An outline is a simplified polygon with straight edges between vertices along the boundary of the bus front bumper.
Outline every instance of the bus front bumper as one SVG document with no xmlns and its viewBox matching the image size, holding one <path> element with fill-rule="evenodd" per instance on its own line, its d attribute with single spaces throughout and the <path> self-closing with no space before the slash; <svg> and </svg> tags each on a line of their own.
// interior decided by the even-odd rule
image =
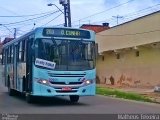
<svg viewBox="0 0 160 120">
<path fill-rule="evenodd" d="M 42 96 L 46 97 L 59 96 L 67 96 L 72 95 L 87 96 L 91 96 L 95 95 L 96 87 L 95 83 L 93 83 L 88 85 L 84 85 L 77 87 L 76 85 L 75 87 L 73 86 L 69 87 L 71 86 L 58 86 L 60 87 L 56 86 L 55 87 L 53 86 L 49 86 L 42 84 L 35 83 L 38 84 L 34 86 L 33 89 L 32 95 L 35 96 Z"/>
</svg>

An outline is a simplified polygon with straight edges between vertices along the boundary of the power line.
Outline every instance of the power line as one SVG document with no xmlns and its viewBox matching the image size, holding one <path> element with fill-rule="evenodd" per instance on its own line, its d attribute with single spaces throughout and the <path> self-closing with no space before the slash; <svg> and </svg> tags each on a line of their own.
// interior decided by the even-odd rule
<svg viewBox="0 0 160 120">
<path fill-rule="evenodd" d="M 46 26 L 46 25 L 54 20 L 59 17 L 62 13 L 60 14 L 45 24 L 40 27 L 45 26 Z"/>
<path fill-rule="evenodd" d="M 23 15 L 11 16 L 0 16 L 1 17 L 26 17 L 35 16 L 39 15 L 52 13 L 54 11 L 49 11 L 51 12 L 46 12 L 34 14 L 28 15 Z"/>
<path fill-rule="evenodd" d="M 142 11 L 144 11 L 148 9 L 150 9 L 156 7 L 160 5 L 160 3 L 152 6 L 146 7 L 148 8 L 141 9 L 135 12 L 131 13 L 128 14 L 123 17 L 125 17 L 129 16 L 129 17 L 135 15 L 140 14 L 138 13 L 142 13 Z M 130 15 L 130 14 L 131 14 L 132 15 Z"/>
<path fill-rule="evenodd" d="M 99 14 L 106 12 L 113 9 L 124 5 L 129 3 L 130 2 L 134 1 L 135 0 L 130 0 L 126 2 L 118 5 L 105 10 L 91 15 L 80 19 L 76 21 L 75 21 L 72 23 L 79 21 L 80 21 L 87 18 L 98 15 Z"/>
<path fill-rule="evenodd" d="M 54 20 L 57 18 L 63 13 L 60 14 L 57 16 L 54 19 L 51 20 L 44 25 L 43 25 L 44 27 L 46 25 Z M 18 30 L 18 31 L 22 31 L 22 30 Z M 23 34 L 20 34 L 20 35 L 23 35 Z M 25 32 L 23 31 L 23 32 Z M 42 27 L 42 26 L 41 26 Z M 19 34 L 19 33 L 18 33 Z"/>
<path fill-rule="evenodd" d="M 118 16 L 111 16 L 115 18 L 116 18 L 117 22 L 117 26 L 119 22 L 119 18 L 123 18 L 123 16 L 122 16 L 116 15 Z"/>
<path fill-rule="evenodd" d="M 128 19 L 133 17 L 130 16 L 133 16 L 141 13 L 141 15 L 143 11 L 156 7 L 160 5 L 160 4 L 157 4 L 143 9 L 141 9 L 140 10 L 130 13 L 129 13 L 125 15 L 123 15 L 123 18 Z M 108 19 L 101 21 L 95 21 L 90 24 L 94 24 L 102 22 L 100 23 L 105 22 L 108 21 L 106 22 L 113 20 L 113 18 L 108 18 Z M 159 11 L 158 9 L 157 11 Z M 155 12 L 155 11 L 154 10 L 154 12 Z"/>
<path fill-rule="evenodd" d="M 8 24 L 10 26 L 14 24 L 20 24 L 21 23 L 22 24 L 23 23 L 24 26 L 24 23 L 22 22 L 26 22 L 29 21 L 42 18 L 42 17 L 46 19 L 46 17 L 52 15 L 53 13 L 60 12 L 58 11 L 54 11 L 56 12 L 52 12 L 52 13 L 41 16 L 29 19 L 22 21 L 11 23 L 6 24 L 2 24 L 3 26 L 7 26 L 8 29 Z M 4 37 L 6 36 L 2 36 L 0 37 Z M 15 25 L 14 28 L 16 28 Z M 33 23 L 32 22 L 32 24 L 33 24 Z M 26 24 L 25 25 L 26 27 Z"/>
<path fill-rule="evenodd" d="M 11 10 L 4 8 L 6 7 L 1 7 L 0 5 L 1 10 L 5 10 L 12 13 L 17 15 L 17 13 Z"/>
<path fill-rule="evenodd" d="M 22 28 L 26 26 L 27 25 L 28 26 L 29 25 L 33 25 L 34 23 L 38 23 L 36 21 L 40 22 L 41 21 L 48 18 L 49 17 L 51 16 L 49 15 L 47 16 L 46 16 L 42 18 L 39 20 L 40 19 L 35 19 L 33 23 L 33 21 L 29 21 L 26 23 L 20 23 L 16 24 L 16 26 L 19 26 L 19 28 Z M 15 28 L 15 25 L 11 25 L 8 26 L 14 26 Z"/>
<path fill-rule="evenodd" d="M 16 24 L 24 22 L 29 21 L 36 19 L 42 18 L 43 17 L 50 16 L 50 15 L 55 13 L 58 12 L 59 12 L 59 10 L 48 14 L 37 17 L 25 20 L 11 23 L 3 24 L 4 25 L 9 25 Z"/>
</svg>

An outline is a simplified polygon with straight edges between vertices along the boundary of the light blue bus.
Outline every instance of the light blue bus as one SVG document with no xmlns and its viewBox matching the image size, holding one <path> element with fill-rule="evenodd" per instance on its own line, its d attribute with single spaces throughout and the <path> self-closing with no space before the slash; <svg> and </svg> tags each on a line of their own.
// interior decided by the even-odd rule
<svg viewBox="0 0 160 120">
<path fill-rule="evenodd" d="M 71 102 L 78 102 L 80 96 L 91 96 L 95 95 L 95 91 L 96 83 L 95 84 L 96 76 L 96 71 L 95 67 L 96 61 L 95 33 L 93 31 L 81 29 L 73 28 L 68 28 L 46 27 L 40 27 L 26 34 L 3 45 L 2 58 L 3 70 L 3 80 L 6 87 L 8 87 L 8 91 L 9 95 L 14 95 L 16 90 L 17 91 L 25 94 L 27 102 L 32 102 L 34 96 L 44 96 L 48 97 L 59 96 L 69 96 Z"/>
</svg>

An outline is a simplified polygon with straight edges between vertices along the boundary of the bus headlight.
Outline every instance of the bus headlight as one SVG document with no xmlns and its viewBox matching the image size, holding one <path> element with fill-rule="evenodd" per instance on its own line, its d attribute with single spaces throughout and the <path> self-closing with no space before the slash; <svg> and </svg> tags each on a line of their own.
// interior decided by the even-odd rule
<svg viewBox="0 0 160 120">
<path fill-rule="evenodd" d="M 90 80 L 86 80 L 85 82 L 86 84 L 90 84 L 91 83 Z"/>
<path fill-rule="evenodd" d="M 86 80 L 84 81 L 85 85 L 88 85 L 93 83 L 93 80 Z"/>
<path fill-rule="evenodd" d="M 49 81 L 47 80 L 38 80 L 37 82 L 41 84 L 49 84 Z"/>
</svg>

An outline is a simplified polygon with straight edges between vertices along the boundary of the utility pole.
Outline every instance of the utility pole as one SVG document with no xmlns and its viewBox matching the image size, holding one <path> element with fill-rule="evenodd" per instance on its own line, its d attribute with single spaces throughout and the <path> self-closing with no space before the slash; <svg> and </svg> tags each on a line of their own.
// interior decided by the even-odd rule
<svg viewBox="0 0 160 120">
<path fill-rule="evenodd" d="M 65 21 L 65 25 L 63 26 L 67 27 L 71 27 L 71 17 L 70 4 L 70 0 L 59 0 L 59 3 L 63 5 L 61 6 L 64 6 L 64 13 Z"/>
<path fill-rule="evenodd" d="M 70 4 L 70 0 L 68 0 L 67 4 L 68 2 L 68 27 L 71 27 L 71 17 Z"/>
<path fill-rule="evenodd" d="M 118 16 L 111 16 L 115 18 L 116 18 L 117 22 L 117 26 L 119 23 L 119 18 L 123 18 L 123 16 L 116 15 Z"/>
<path fill-rule="evenodd" d="M 62 4 L 64 7 L 64 16 L 65 22 L 64 26 L 67 27 L 68 26 L 67 19 L 68 15 L 67 17 L 67 4 Z"/>
<path fill-rule="evenodd" d="M 16 37 L 17 33 L 17 29 L 15 27 L 14 29 L 14 40 Z"/>
</svg>

